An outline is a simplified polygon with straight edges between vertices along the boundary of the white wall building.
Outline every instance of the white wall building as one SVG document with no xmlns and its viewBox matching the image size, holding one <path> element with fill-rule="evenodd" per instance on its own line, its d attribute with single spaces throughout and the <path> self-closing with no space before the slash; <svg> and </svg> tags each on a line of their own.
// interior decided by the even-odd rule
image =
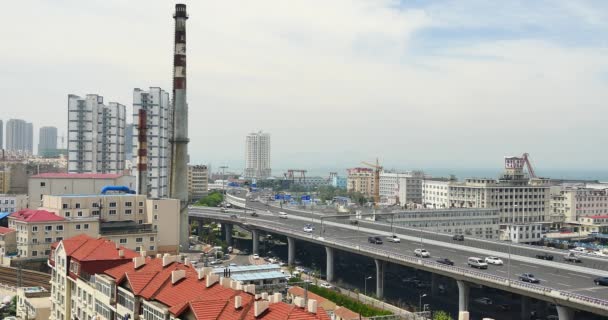
<svg viewBox="0 0 608 320">
<path fill-rule="evenodd" d="M 26 194 L 0 194 L 0 213 L 10 213 L 18 211 L 27 208 L 28 204 L 28 198 Z"/>
<path fill-rule="evenodd" d="M 133 96 L 133 130 L 132 141 L 126 142 L 132 144 L 133 156 L 133 164 L 138 164 L 137 153 L 139 146 L 138 138 L 139 136 L 139 113 L 141 109 L 146 110 L 147 142 L 147 162 L 148 189 L 145 193 L 138 190 L 138 193 L 147 194 L 152 197 L 167 197 L 169 193 L 169 164 L 171 151 L 170 148 L 170 117 L 172 108 L 171 106 L 169 93 L 157 87 L 151 87 L 148 92 L 138 88 L 134 89 Z M 134 165 L 136 172 L 138 167 Z"/>
<path fill-rule="evenodd" d="M 422 172 L 418 171 L 398 172 L 384 171 L 380 173 L 379 187 L 379 191 L 382 203 L 390 204 L 394 204 L 398 202 L 402 205 L 409 203 L 421 203 L 422 199 L 422 181 L 424 176 Z"/>
<path fill-rule="evenodd" d="M 428 208 L 449 208 L 449 186 L 450 180 L 446 178 L 428 178 L 423 180 L 422 185 L 422 190 L 423 204 Z"/>
<path fill-rule="evenodd" d="M 256 133 L 250 133 L 246 138 L 246 147 L 245 151 L 246 165 L 244 174 L 246 178 L 255 178 L 262 179 L 271 176 L 271 169 L 270 154 L 271 150 L 270 139 L 270 134 L 260 131 Z"/>
<path fill-rule="evenodd" d="M 103 97 L 95 94 L 89 94 L 84 98 L 69 94 L 68 99 L 68 148 L 69 156 L 68 173 L 122 173 L 125 166 L 125 140 L 126 112 L 125 106 L 111 101 L 108 105 L 103 105 Z"/>
<path fill-rule="evenodd" d="M 604 215 L 608 214 L 608 189 L 594 189 L 583 187 L 553 187 L 551 197 L 551 210 L 552 214 L 563 217 L 565 222 L 577 222 L 579 217 L 598 215 Z"/>
</svg>

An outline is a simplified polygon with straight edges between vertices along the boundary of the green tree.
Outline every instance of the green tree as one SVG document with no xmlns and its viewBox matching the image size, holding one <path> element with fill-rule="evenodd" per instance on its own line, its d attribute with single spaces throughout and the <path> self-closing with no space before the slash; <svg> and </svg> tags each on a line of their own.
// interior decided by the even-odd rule
<svg viewBox="0 0 608 320">
<path fill-rule="evenodd" d="M 447 312 L 443 311 L 435 311 L 433 315 L 433 320 L 453 320 L 453 318 Z"/>
<path fill-rule="evenodd" d="M 208 195 L 200 199 L 196 204 L 196 205 L 201 206 L 212 207 L 216 207 L 221 203 L 222 203 L 224 197 L 223 196 L 221 192 L 213 191 L 215 192 L 212 192 Z"/>
</svg>

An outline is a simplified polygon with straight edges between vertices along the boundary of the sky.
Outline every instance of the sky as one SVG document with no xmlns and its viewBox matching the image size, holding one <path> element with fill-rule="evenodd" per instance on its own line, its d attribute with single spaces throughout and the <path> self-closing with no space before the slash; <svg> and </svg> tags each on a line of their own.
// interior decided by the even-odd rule
<svg viewBox="0 0 608 320">
<path fill-rule="evenodd" d="M 225 164 L 234 169 L 243 168 L 245 135 L 260 130 L 271 133 L 273 168 L 347 168 L 378 158 L 384 166 L 404 169 L 445 168 L 494 168 L 502 166 L 504 156 L 530 153 L 538 169 L 603 169 L 608 160 L 606 125 L 608 114 L 608 1 L 560 0 L 551 1 L 417 0 L 264 0 L 200 1 L 186 1 L 189 15 L 187 36 L 188 54 L 189 151 L 191 163 Z M 67 120 L 67 95 L 95 93 L 132 108 L 132 89 L 158 86 L 171 91 L 174 1 L 68 0 L 41 1 L 23 0 L 0 3 L 0 94 L 3 98 L 0 119 L 19 118 L 34 122 L 35 132 L 42 126 L 58 126 L 60 134 L 65 131 Z"/>
</svg>

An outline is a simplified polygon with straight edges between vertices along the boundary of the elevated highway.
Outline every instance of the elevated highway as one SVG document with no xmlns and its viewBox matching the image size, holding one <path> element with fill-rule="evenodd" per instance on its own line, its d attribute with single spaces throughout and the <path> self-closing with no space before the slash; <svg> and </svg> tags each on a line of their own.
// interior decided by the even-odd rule
<svg viewBox="0 0 608 320">
<path fill-rule="evenodd" d="M 253 248 L 256 253 L 258 246 L 257 241 L 260 231 L 288 236 L 289 263 L 293 263 L 296 239 L 325 246 L 327 255 L 327 281 L 333 281 L 333 263 L 335 250 L 345 251 L 370 257 L 375 260 L 377 273 L 376 294 L 382 298 L 384 286 L 384 270 L 386 263 L 394 263 L 452 278 L 458 282 L 460 310 L 468 310 L 468 291 L 471 284 L 487 286 L 556 304 L 561 320 L 573 319 L 573 309 L 583 310 L 602 315 L 608 316 L 608 287 L 594 286 L 593 279 L 598 276 L 607 276 L 608 272 L 592 268 L 585 264 L 569 264 L 556 261 L 544 261 L 528 256 L 511 253 L 510 257 L 503 252 L 472 247 L 466 243 L 457 243 L 443 239 L 437 240 L 423 232 L 416 234 L 401 228 L 395 228 L 394 232 L 401 238 L 401 243 L 390 243 L 386 242 L 382 245 L 374 245 L 367 242 L 368 235 L 377 235 L 385 237 L 391 235 L 390 226 L 373 223 L 362 223 L 356 226 L 350 225 L 347 220 L 342 221 L 326 219 L 320 216 L 308 213 L 283 210 L 289 213 L 287 219 L 280 219 L 277 212 L 281 209 L 271 207 L 267 209 L 265 205 L 248 202 L 241 198 L 229 196 L 229 201 L 236 206 L 251 205 L 259 207 L 258 217 L 252 217 L 239 211 L 224 213 L 208 208 L 190 208 L 190 219 L 211 219 L 231 226 L 235 224 L 251 230 L 254 236 Z M 485 257 L 490 255 L 502 257 L 506 265 L 500 266 L 490 265 L 487 270 L 470 269 L 467 265 L 466 259 L 471 256 Z M 523 273 L 533 273 L 541 280 L 541 284 L 530 284 L 519 281 L 518 276 Z M 414 249 L 422 247 L 429 251 L 433 257 L 425 259 L 414 257 Z M 316 226 L 316 232 L 311 234 L 305 232 L 301 229 L 307 222 Z M 455 262 L 454 266 L 443 265 L 436 262 L 439 257 L 449 259 Z"/>
</svg>

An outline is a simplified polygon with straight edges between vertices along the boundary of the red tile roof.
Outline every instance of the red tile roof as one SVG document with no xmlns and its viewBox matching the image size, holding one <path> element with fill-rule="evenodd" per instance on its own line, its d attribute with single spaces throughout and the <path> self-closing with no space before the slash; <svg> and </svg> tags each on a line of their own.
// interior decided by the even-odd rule
<svg viewBox="0 0 608 320">
<path fill-rule="evenodd" d="M 134 294 L 148 300 L 154 300 L 167 306 L 171 314 L 178 316 L 188 311 L 192 313 L 197 320 L 216 319 L 234 320 L 239 319 L 256 319 L 253 315 L 253 307 L 254 297 L 250 294 L 224 287 L 216 283 L 207 289 L 204 279 L 199 280 L 195 269 L 190 266 L 174 262 L 164 267 L 162 265 L 162 258 L 153 258 L 147 257 L 144 265 L 135 270 L 133 262 L 131 262 L 106 270 L 105 274 L 113 278 L 119 285 L 126 280 Z M 324 310 L 320 307 L 317 315 L 309 313 L 301 309 L 281 302 L 272 304 L 258 319 L 330 320 Z M 185 270 L 186 276 L 174 284 L 171 281 L 171 273 L 176 270 Z M 238 309 L 233 308 L 236 295 L 242 296 L 242 307 Z"/>
<path fill-rule="evenodd" d="M 120 174 L 114 174 L 92 173 L 44 173 L 40 174 L 34 175 L 30 178 L 50 178 L 71 179 L 115 179 L 124 175 Z"/>
<path fill-rule="evenodd" d="M 0 227 L 0 234 L 2 235 L 7 234 L 13 232 L 15 232 L 15 230 L 10 228 L 4 227 Z"/>
<path fill-rule="evenodd" d="M 13 213 L 8 216 L 16 219 L 27 222 L 38 222 L 57 221 L 61 221 L 65 220 L 64 218 L 56 215 L 55 214 L 45 210 L 40 210 L 24 209 Z"/>
<path fill-rule="evenodd" d="M 304 289 L 298 286 L 294 286 L 288 289 L 288 294 L 291 294 L 298 297 L 303 297 L 304 295 Z M 310 291 L 306 294 L 309 299 L 313 299 L 317 301 L 319 304 L 326 301 L 327 299 L 311 292 Z"/>
<path fill-rule="evenodd" d="M 351 310 L 344 307 L 338 307 L 334 310 L 334 314 L 342 319 L 347 320 L 356 320 L 360 319 L 360 315 L 358 313 L 351 311 Z"/>
<path fill-rule="evenodd" d="M 129 260 L 141 254 L 121 246 L 117 250 L 115 242 L 105 238 L 94 238 L 83 234 L 78 235 L 52 244 L 50 248 L 55 249 L 61 241 L 67 256 L 75 259 L 81 262 L 96 261 Z M 119 250 L 123 250 L 124 256 L 122 257 L 119 256 Z"/>
</svg>

